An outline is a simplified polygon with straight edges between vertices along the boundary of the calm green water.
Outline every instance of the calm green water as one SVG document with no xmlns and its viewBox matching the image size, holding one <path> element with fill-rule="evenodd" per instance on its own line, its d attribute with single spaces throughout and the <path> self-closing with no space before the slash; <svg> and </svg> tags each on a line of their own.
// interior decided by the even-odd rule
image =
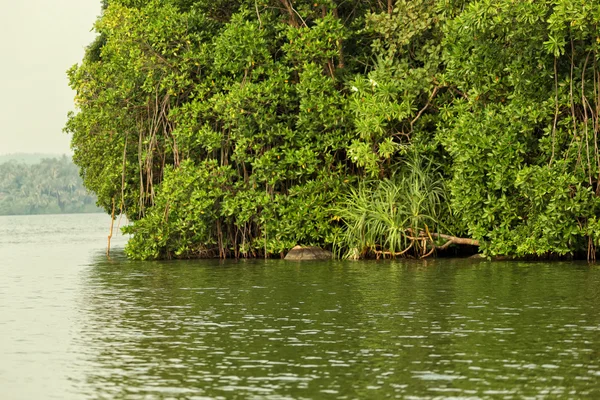
<svg viewBox="0 0 600 400">
<path fill-rule="evenodd" d="M 109 219 L 101 215 L 74 215 L 68 216 L 0 217 L 0 399 L 277 399 L 484 398 L 600 398 L 600 268 L 582 263 L 494 263 L 473 261 L 288 263 L 281 261 L 226 262 L 213 261 L 129 263 L 118 252 L 110 261 L 103 255 Z M 122 237 L 113 242 L 122 247 L 125 241 Z"/>
</svg>

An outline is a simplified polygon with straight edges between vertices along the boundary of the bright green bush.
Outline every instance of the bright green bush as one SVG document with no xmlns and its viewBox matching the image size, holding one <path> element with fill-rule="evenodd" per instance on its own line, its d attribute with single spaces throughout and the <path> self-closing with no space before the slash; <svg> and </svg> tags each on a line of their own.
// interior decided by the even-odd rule
<svg viewBox="0 0 600 400">
<path fill-rule="evenodd" d="M 196 165 L 187 159 L 176 170 L 170 167 L 165 170 L 165 179 L 155 197 L 155 203 L 137 223 L 124 228 L 124 232 L 133 235 L 126 248 L 127 256 L 136 259 L 149 259 L 179 257 L 199 257 L 218 256 L 219 232 L 215 230 L 216 223 L 220 215 L 220 202 L 232 176 L 230 168 L 220 167 L 213 160 Z"/>
</svg>

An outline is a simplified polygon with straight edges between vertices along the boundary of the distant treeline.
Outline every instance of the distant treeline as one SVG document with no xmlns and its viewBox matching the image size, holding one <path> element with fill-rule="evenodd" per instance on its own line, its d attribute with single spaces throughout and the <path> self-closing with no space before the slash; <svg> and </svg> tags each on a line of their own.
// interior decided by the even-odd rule
<svg viewBox="0 0 600 400">
<path fill-rule="evenodd" d="M 59 158 L 63 156 L 62 154 L 52 153 L 14 153 L 10 154 L 0 154 L 0 164 L 8 162 L 17 162 L 24 163 L 29 165 L 39 163 L 44 159 Z"/>
<path fill-rule="evenodd" d="M 59 158 L 46 158 L 35 164 L 29 164 L 19 161 L 8 161 L 0 164 L 0 215 L 48 214 L 59 213 L 74 213 L 95 212 L 99 211 L 96 205 L 96 197 L 88 192 L 83 186 L 78 170 L 69 157 L 63 156 Z"/>
</svg>

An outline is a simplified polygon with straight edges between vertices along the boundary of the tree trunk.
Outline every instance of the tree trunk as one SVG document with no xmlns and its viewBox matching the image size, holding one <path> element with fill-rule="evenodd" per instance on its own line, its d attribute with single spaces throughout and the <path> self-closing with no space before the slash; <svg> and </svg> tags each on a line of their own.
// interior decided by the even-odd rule
<svg viewBox="0 0 600 400">
<path fill-rule="evenodd" d="M 294 27 L 297 28 L 299 27 L 298 21 L 297 21 L 295 13 L 291 3 L 291 0 L 290 1 L 286 0 L 280 0 L 281 3 L 285 8 L 289 16 L 289 24 Z"/>
</svg>

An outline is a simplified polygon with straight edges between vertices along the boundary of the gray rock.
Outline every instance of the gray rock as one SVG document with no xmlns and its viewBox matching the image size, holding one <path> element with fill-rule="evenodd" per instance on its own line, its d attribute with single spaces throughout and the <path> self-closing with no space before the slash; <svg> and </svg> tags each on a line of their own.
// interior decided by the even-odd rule
<svg viewBox="0 0 600 400">
<path fill-rule="evenodd" d="M 330 251 L 324 250 L 318 247 L 311 247 L 296 246 L 290 250 L 286 256 L 285 260 L 297 261 L 310 260 L 328 260 L 332 259 L 332 254 Z"/>
<path fill-rule="evenodd" d="M 468 257 L 470 259 L 486 259 L 486 257 L 482 254 L 478 253 Z"/>
</svg>

